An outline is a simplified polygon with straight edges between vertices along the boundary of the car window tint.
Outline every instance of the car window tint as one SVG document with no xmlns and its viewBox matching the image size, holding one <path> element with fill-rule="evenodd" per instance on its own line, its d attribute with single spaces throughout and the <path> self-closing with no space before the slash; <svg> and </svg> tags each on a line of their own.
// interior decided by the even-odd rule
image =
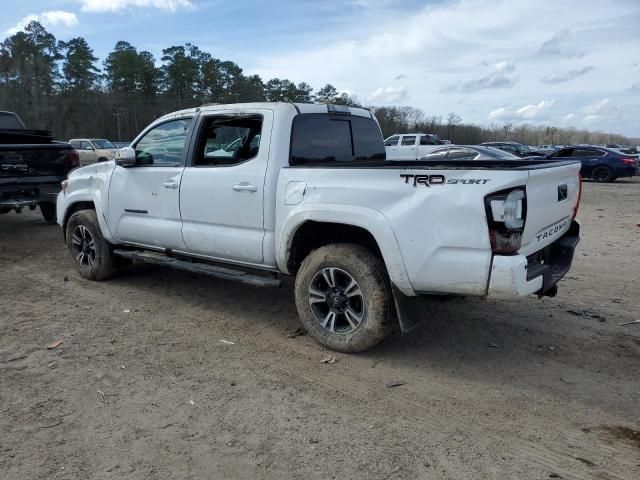
<svg viewBox="0 0 640 480">
<path fill-rule="evenodd" d="M 381 138 L 381 132 L 376 122 L 369 118 L 353 116 L 350 119 L 353 139 L 354 153 L 356 161 L 371 160 L 385 160 L 386 154 Z"/>
<path fill-rule="evenodd" d="M 191 124 L 192 119 L 188 118 L 169 121 L 156 126 L 146 133 L 137 143 L 135 147 L 136 155 L 136 164 L 140 166 L 159 166 L 164 167 L 179 166 L 182 162 L 187 136 L 187 132 Z"/>
<path fill-rule="evenodd" d="M 574 148 L 571 157 L 586 157 L 599 156 L 597 151 L 596 150 L 580 148 Z"/>
<path fill-rule="evenodd" d="M 416 141 L 416 136 L 403 136 L 402 138 L 401 145 L 406 146 L 411 146 L 415 145 Z"/>
<path fill-rule="evenodd" d="M 20 123 L 18 119 L 15 115 L 6 113 L 0 113 L 0 129 L 23 129 L 23 127 Z"/>
<path fill-rule="evenodd" d="M 91 143 L 87 141 L 82 141 L 81 144 L 81 149 L 88 150 L 93 150 L 93 147 Z"/>
<path fill-rule="evenodd" d="M 436 145 L 438 144 L 434 137 L 429 135 L 424 135 L 420 137 L 420 145 Z"/>
<path fill-rule="evenodd" d="M 321 114 L 299 114 L 293 120 L 290 159 L 290 165 L 341 163 L 376 160 L 384 160 L 386 156 L 383 141 L 379 127 L 373 119 L 356 116 L 344 116 Z"/>
<path fill-rule="evenodd" d="M 429 161 L 436 161 L 445 160 L 450 149 L 446 148 L 442 149 L 434 150 L 430 152 L 423 156 L 420 160 Z"/>
<path fill-rule="evenodd" d="M 562 149 L 550 155 L 550 158 L 564 158 L 571 157 L 572 155 L 573 149 L 571 148 L 565 148 L 567 149 Z"/>
<path fill-rule="evenodd" d="M 448 160 L 472 160 L 476 158 L 479 154 L 471 149 L 461 148 L 453 148 L 449 151 Z"/>
<path fill-rule="evenodd" d="M 200 166 L 232 165 L 242 163 L 256 157 L 259 152 L 263 120 L 261 115 L 237 118 L 229 117 L 210 117 L 203 120 L 194 166 Z"/>
<path fill-rule="evenodd" d="M 74 149 L 78 149 L 82 148 L 82 146 L 81 142 L 71 142 L 70 144 Z"/>
<path fill-rule="evenodd" d="M 392 136 L 385 141 L 384 145 L 387 146 L 397 146 L 400 136 Z"/>
</svg>

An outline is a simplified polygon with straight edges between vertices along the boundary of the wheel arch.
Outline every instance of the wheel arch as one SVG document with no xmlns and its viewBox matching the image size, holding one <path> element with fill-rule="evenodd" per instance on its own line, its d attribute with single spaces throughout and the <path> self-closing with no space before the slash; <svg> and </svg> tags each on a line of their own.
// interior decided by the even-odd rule
<svg viewBox="0 0 640 480">
<path fill-rule="evenodd" d="M 284 273 L 295 274 L 301 262 L 312 251 L 321 246 L 333 243 L 352 243 L 365 246 L 381 257 L 391 281 L 405 295 L 414 296 L 415 293 L 409 281 L 404 262 L 395 236 L 389 224 L 380 212 L 372 211 L 362 212 L 354 207 L 348 211 L 336 212 L 324 209 L 310 212 L 302 210 L 292 214 L 279 226 L 277 238 L 277 261 L 279 269 Z"/>
</svg>

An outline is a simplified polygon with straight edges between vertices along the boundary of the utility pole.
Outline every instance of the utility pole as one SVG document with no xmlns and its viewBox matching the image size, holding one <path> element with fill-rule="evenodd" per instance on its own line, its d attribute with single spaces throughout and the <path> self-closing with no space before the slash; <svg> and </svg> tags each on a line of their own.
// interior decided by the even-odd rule
<svg viewBox="0 0 640 480">
<path fill-rule="evenodd" d="M 119 143 L 121 140 L 122 142 L 121 131 L 121 121 L 120 123 L 121 116 L 124 114 L 120 111 L 115 110 L 117 111 L 114 113 L 113 114 L 114 117 L 116 117 L 117 126 L 117 130 L 118 134 L 117 134 Z"/>
</svg>

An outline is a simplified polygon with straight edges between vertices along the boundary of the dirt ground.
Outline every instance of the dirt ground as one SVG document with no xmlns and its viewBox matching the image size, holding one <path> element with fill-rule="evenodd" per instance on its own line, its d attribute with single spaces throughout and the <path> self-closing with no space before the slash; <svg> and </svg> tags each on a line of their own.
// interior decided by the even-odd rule
<svg viewBox="0 0 640 480">
<path fill-rule="evenodd" d="M 216 479 L 220 478 L 339 479 L 417 478 L 422 479 L 640 479 L 640 325 L 617 326 L 640 318 L 640 179 L 607 185 L 585 184 L 582 209 L 583 237 L 571 271 L 554 298 L 504 302 L 463 299 L 425 305 L 427 317 L 419 329 L 406 336 L 393 338 L 365 354 L 347 355 L 328 352 L 307 336 L 289 337 L 298 326 L 290 281 L 280 290 L 261 289 L 149 266 L 137 266 L 104 283 L 93 283 L 79 278 L 63 245 L 59 227 L 46 225 L 37 213 L 0 215 L 0 479 Z M 331 365 L 320 362 L 330 353 L 338 360 Z M 46 348 L 57 339 L 63 341 L 55 350 Z M 405 384 L 387 389 L 387 381 Z M 587 309 L 591 315 L 571 314 Z"/>
</svg>

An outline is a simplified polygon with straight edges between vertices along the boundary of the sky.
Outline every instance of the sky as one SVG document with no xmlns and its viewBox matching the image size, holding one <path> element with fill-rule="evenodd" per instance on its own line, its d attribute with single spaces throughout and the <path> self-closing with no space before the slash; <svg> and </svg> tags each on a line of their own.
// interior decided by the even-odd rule
<svg viewBox="0 0 640 480">
<path fill-rule="evenodd" d="M 159 58 L 164 47 L 191 42 L 222 60 L 232 60 L 241 66 L 246 74 L 260 74 L 264 81 L 274 77 L 309 83 L 317 90 L 329 82 L 366 105 L 410 105 L 421 109 L 429 116 L 445 116 L 455 111 L 464 121 L 482 124 L 549 124 L 617 133 L 640 138 L 640 0 L 175 0 L 0 0 L 0 31 L 3 37 L 21 29 L 31 19 L 37 19 L 61 41 L 82 35 L 102 61 L 118 40 L 125 40 Z"/>
</svg>

